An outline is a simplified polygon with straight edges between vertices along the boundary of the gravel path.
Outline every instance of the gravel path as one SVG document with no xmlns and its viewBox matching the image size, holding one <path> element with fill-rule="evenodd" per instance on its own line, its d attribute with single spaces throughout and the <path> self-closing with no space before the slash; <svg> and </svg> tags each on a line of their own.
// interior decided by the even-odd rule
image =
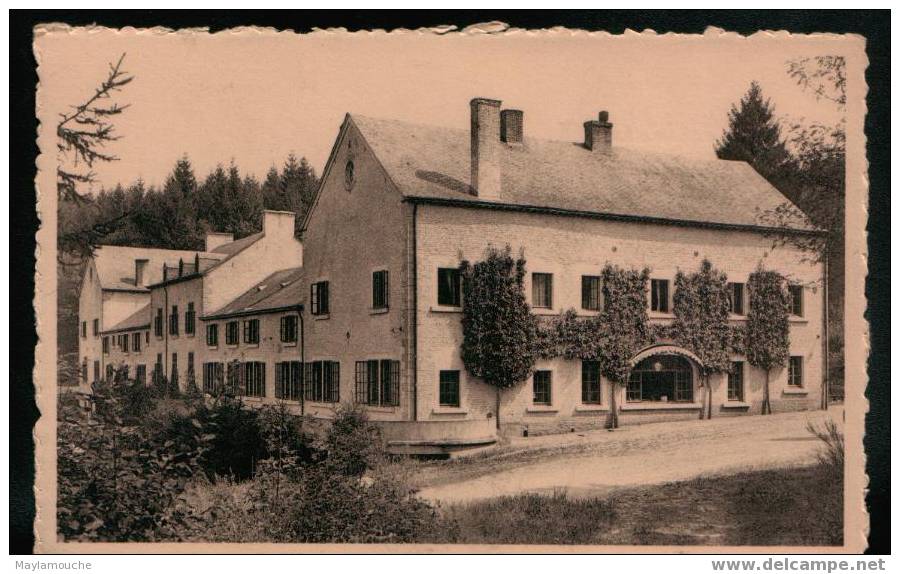
<svg viewBox="0 0 900 574">
<path fill-rule="evenodd" d="M 837 406 L 827 412 L 819 411 L 651 424 L 628 427 L 613 432 L 601 431 L 513 440 L 509 447 L 469 460 L 463 459 L 420 469 L 417 482 L 421 487 L 420 496 L 430 500 L 448 503 L 464 502 L 525 492 L 546 492 L 565 489 L 572 495 L 600 495 L 619 488 L 684 480 L 703 475 L 728 474 L 748 470 L 806 465 L 815 461 L 821 442 L 806 430 L 809 422 L 821 426 L 828 417 L 842 424 L 842 410 Z"/>
</svg>

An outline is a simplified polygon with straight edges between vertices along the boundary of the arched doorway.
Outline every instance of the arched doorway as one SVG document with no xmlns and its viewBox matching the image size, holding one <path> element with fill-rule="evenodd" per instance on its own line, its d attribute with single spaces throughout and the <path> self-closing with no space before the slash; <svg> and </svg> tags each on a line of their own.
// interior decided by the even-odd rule
<svg viewBox="0 0 900 574">
<path fill-rule="evenodd" d="M 682 354 L 658 352 L 637 360 L 634 365 L 626 389 L 626 401 L 630 403 L 644 402 L 667 403 L 695 403 L 695 372 L 690 360 Z"/>
</svg>

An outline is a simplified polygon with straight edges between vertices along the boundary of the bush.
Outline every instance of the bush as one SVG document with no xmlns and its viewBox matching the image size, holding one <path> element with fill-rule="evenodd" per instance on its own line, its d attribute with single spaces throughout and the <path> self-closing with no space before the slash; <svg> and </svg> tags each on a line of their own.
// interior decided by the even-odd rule
<svg viewBox="0 0 900 574">
<path fill-rule="evenodd" d="M 360 477 L 368 470 L 378 465 L 385 457 L 380 430 L 373 425 L 369 424 L 366 413 L 356 405 L 340 405 L 337 410 L 322 446 L 325 458 L 324 463 L 329 473 L 350 477 Z"/>
<path fill-rule="evenodd" d="M 822 428 L 811 422 L 807 425 L 807 430 L 821 440 L 825 448 L 819 453 L 818 458 L 821 466 L 828 472 L 838 476 L 843 477 L 845 460 L 844 449 L 844 439 L 843 435 L 833 420 L 826 420 Z"/>
</svg>

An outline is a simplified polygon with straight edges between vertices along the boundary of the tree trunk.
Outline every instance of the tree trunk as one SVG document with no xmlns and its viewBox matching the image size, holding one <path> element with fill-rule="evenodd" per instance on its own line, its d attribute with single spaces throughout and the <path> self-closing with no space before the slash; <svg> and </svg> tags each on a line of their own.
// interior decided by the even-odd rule
<svg viewBox="0 0 900 574">
<path fill-rule="evenodd" d="M 611 390 L 611 409 L 610 428 L 615 429 L 619 427 L 618 415 L 617 398 L 616 399 L 617 391 L 616 393 L 618 384 L 616 382 L 612 382 L 610 386 Z"/>
<path fill-rule="evenodd" d="M 706 375 L 707 393 L 707 419 L 711 419 L 712 415 L 713 407 L 712 408 L 713 400 L 713 395 L 711 385 L 711 380 L 709 375 Z"/>
<path fill-rule="evenodd" d="M 772 413 L 770 401 L 770 372 L 767 368 L 765 375 L 764 398 L 762 408 L 762 414 L 770 414 Z"/>
<path fill-rule="evenodd" d="M 496 388 L 496 422 L 495 422 L 498 433 L 500 429 L 500 419 L 501 397 L 501 389 L 498 385 Z"/>
</svg>

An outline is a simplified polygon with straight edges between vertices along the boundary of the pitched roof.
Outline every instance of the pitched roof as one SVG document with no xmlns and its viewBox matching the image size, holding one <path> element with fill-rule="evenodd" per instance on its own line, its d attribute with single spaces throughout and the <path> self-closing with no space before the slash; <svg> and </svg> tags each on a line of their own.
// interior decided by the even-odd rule
<svg viewBox="0 0 900 574">
<path fill-rule="evenodd" d="M 232 256 L 238 253 L 253 244 L 264 236 L 264 232 L 259 232 L 231 242 L 221 245 L 213 249 L 211 253 L 222 254 Z"/>
<path fill-rule="evenodd" d="M 303 271 L 302 266 L 280 270 L 273 273 L 253 286 L 245 292 L 216 311 L 205 315 L 203 319 L 223 318 L 231 316 L 258 314 L 297 306 L 303 302 L 303 286 L 301 280 Z"/>
<path fill-rule="evenodd" d="M 107 290 L 122 290 L 140 292 L 150 291 L 146 286 L 135 285 L 135 260 L 142 259 L 148 260 L 144 272 L 147 285 L 151 285 L 162 280 L 163 265 L 175 266 L 181 258 L 187 262 L 193 262 L 195 256 L 200 253 L 201 257 L 220 259 L 225 257 L 221 254 L 193 251 L 104 245 L 97 248 L 94 253 L 94 260 L 101 288 Z"/>
<path fill-rule="evenodd" d="M 149 328 L 151 320 L 151 306 L 149 303 L 131 315 L 112 327 L 101 332 L 110 333 Z"/>
<path fill-rule="evenodd" d="M 745 162 L 686 158 L 614 147 L 609 154 L 591 152 L 579 143 L 526 138 L 523 145 L 501 144 L 501 199 L 492 200 L 472 195 L 470 185 L 470 133 L 466 130 L 430 126 L 378 119 L 353 114 L 349 116 L 403 195 L 407 197 L 460 202 L 510 204 L 518 206 L 688 222 L 748 226 L 763 226 L 758 213 L 781 206 L 787 199 Z M 799 221 L 791 227 L 804 230 L 814 229 L 808 223 Z"/>
<path fill-rule="evenodd" d="M 202 276 L 243 251 L 258 241 L 264 236 L 264 232 L 259 232 L 220 246 L 215 248 L 210 252 L 201 252 L 201 259 L 213 259 L 212 264 L 204 266 L 202 264 L 199 270 L 191 268 L 190 272 L 174 277 L 167 279 L 163 276 L 156 282 L 151 284 L 151 286 L 156 285 L 168 284 L 193 279 Z"/>
</svg>

